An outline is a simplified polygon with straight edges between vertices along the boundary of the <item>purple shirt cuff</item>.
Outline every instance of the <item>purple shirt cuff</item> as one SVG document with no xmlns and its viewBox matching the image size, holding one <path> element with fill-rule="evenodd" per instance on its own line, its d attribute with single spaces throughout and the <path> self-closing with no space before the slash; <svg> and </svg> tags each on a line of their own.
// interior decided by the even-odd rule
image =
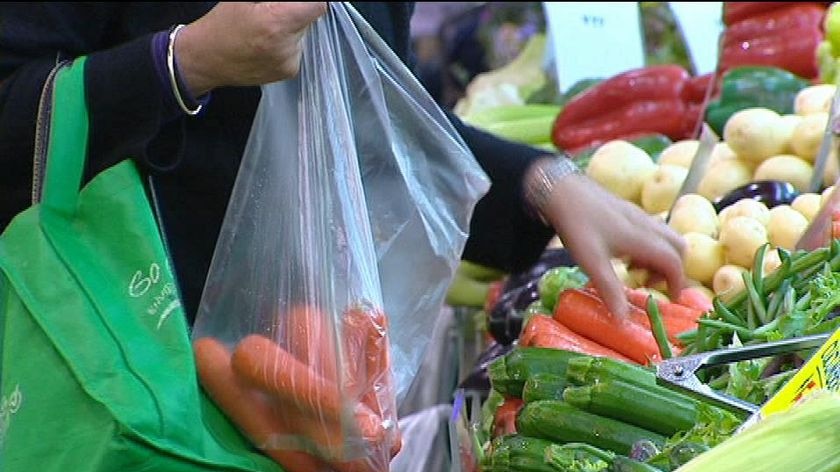
<svg viewBox="0 0 840 472">
<path fill-rule="evenodd" d="M 157 74 L 161 86 L 168 92 L 163 94 L 166 98 L 165 103 L 166 110 L 172 115 L 183 113 L 178 104 L 171 86 L 167 64 L 167 55 L 169 36 L 169 31 L 162 31 L 155 34 L 152 40 L 152 53 Z M 175 73 L 177 85 L 182 98 L 188 108 L 194 109 L 200 105 L 204 108 L 210 100 L 210 93 L 205 94 L 197 99 L 193 95 L 189 89 L 183 82 L 180 76 L 177 61 L 177 57 L 175 57 Z"/>
</svg>

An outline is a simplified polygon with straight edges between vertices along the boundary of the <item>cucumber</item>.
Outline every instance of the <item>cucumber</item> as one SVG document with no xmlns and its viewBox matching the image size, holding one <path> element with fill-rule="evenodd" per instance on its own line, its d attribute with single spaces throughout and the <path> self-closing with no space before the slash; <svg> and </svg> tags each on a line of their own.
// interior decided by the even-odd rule
<svg viewBox="0 0 840 472">
<path fill-rule="evenodd" d="M 656 386 L 656 375 L 652 369 L 609 358 L 588 356 L 583 358 L 573 359 L 567 362 L 566 379 L 572 385 L 589 385 L 605 381 L 620 380 L 634 385 L 645 386 Z"/>
<path fill-rule="evenodd" d="M 525 403 L 542 400 L 563 400 L 563 392 L 567 385 L 566 377 L 548 373 L 537 373 L 526 379 L 522 392 L 522 398 Z"/>
<path fill-rule="evenodd" d="M 583 357 L 584 358 L 592 357 L 585 354 L 575 352 L 549 348 L 530 347 L 522 348 L 517 347 L 506 355 L 498 358 L 488 365 L 488 374 L 492 387 L 500 393 L 521 398 L 522 390 L 527 379 L 536 373 L 549 373 L 561 376 L 566 376 L 566 366 L 571 359 Z"/>
<path fill-rule="evenodd" d="M 546 449 L 554 443 L 550 441 L 538 438 L 524 436 L 517 434 L 496 437 L 492 442 L 481 468 L 482 472 L 504 472 L 511 471 L 534 472 L 557 472 L 546 462 Z"/>
<path fill-rule="evenodd" d="M 579 409 L 563 401 L 553 400 L 541 400 L 524 405 L 517 419 L 517 431 L 522 435 L 540 438 L 560 443 L 581 442 L 622 455 L 628 455 L 634 443 L 641 440 L 650 440 L 659 447 L 663 445 L 666 438 L 660 434 L 610 418 L 600 416 Z"/>
<path fill-rule="evenodd" d="M 589 385 L 568 387 L 564 390 L 563 400 L 576 407 L 597 415 L 611 418 L 668 436 L 690 429 L 695 425 L 698 413 L 696 401 L 686 396 L 657 385 L 639 386 L 627 383 L 620 380 L 609 380 Z"/>
</svg>

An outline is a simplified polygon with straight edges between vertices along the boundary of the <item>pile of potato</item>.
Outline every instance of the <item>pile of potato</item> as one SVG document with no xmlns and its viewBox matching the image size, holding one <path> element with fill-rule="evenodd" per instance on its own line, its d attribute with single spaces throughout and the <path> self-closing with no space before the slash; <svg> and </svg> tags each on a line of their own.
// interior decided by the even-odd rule
<svg viewBox="0 0 840 472">
<path fill-rule="evenodd" d="M 791 250 L 827 197 L 840 173 L 835 155 L 828 161 L 823 178 L 825 190 L 821 194 L 807 193 L 815 161 L 828 120 L 828 113 L 836 88 L 829 83 L 804 88 L 795 98 L 794 114 L 782 115 L 766 108 L 749 108 L 733 114 L 724 126 L 723 140 L 715 145 L 696 193 L 685 195 L 675 202 L 699 146 L 698 140 L 678 141 L 661 152 L 657 163 L 643 150 L 626 141 L 617 140 L 606 143 L 596 150 L 587 168 L 587 175 L 615 194 L 642 207 L 646 212 L 664 217 L 674 205 L 669 224 L 686 237 L 688 244 L 686 259 L 686 275 L 696 283 L 718 294 L 733 292 L 744 286 L 740 273 L 751 266 L 757 249 L 765 243 Z M 801 193 L 791 205 L 781 205 L 770 209 L 762 203 L 749 199 L 740 200 L 717 214 L 712 203 L 739 187 L 759 180 L 776 180 L 789 182 Z M 629 285 L 640 285 L 640 280 L 616 262 L 616 269 Z M 772 271 L 779 263 L 778 252 L 771 250 L 766 255 L 765 270 Z"/>
<path fill-rule="evenodd" d="M 674 206 L 669 225 L 686 238 L 685 273 L 688 278 L 710 289 L 725 299 L 728 293 L 736 293 L 744 287 L 741 273 L 751 268 L 758 248 L 768 242 L 773 250 L 766 251 L 763 270 L 768 274 L 779 266 L 780 260 L 776 248 L 780 247 L 791 251 L 833 189 L 829 186 L 821 194 L 811 193 L 802 193 L 789 205 L 779 205 L 769 209 L 764 203 L 750 199 L 742 199 L 717 213 L 709 200 L 698 194 L 686 194 L 679 198 Z"/>
</svg>

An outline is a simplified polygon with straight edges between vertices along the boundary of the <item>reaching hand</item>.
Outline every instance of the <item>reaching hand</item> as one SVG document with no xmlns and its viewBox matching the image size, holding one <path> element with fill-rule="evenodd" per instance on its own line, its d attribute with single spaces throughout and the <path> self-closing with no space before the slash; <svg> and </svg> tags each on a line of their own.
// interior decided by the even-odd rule
<svg viewBox="0 0 840 472">
<path fill-rule="evenodd" d="M 220 2 L 204 16 L 189 24 L 179 33 L 175 42 L 175 52 L 182 77 L 194 95 L 199 96 L 216 87 L 259 85 L 293 77 L 299 72 L 301 51 L 301 40 L 308 26 L 326 12 L 327 2 Z"/>
<path fill-rule="evenodd" d="M 556 231 L 573 258 L 587 274 L 611 311 L 618 316 L 626 316 L 629 308 L 622 283 L 616 274 L 611 263 L 612 258 L 627 257 L 631 265 L 648 269 L 656 275 L 661 275 L 667 282 L 670 293 L 679 293 L 684 283 L 682 259 L 685 248 L 685 244 L 681 236 L 660 220 L 647 214 L 639 207 L 615 196 L 593 181 L 582 175 L 568 175 L 560 180 L 554 188 L 542 212 L 546 219 Z"/>
</svg>

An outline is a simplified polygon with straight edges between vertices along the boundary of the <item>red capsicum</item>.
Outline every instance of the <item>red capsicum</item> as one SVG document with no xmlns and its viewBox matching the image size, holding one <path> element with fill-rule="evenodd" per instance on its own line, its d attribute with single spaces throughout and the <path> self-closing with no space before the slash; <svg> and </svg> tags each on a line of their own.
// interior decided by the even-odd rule
<svg viewBox="0 0 840 472">
<path fill-rule="evenodd" d="M 723 22 L 727 27 L 741 21 L 756 15 L 769 11 L 784 8 L 789 6 L 801 4 L 801 2 L 723 2 Z"/>
<path fill-rule="evenodd" d="M 573 154 L 577 150 L 593 147 L 614 139 L 626 139 L 632 136 L 658 133 L 673 139 L 684 139 L 692 135 L 702 107 L 689 105 L 703 101 L 708 78 L 693 80 L 685 69 L 677 65 L 656 65 L 625 72 L 603 81 L 576 97 L 567 104 L 555 120 L 552 133 L 553 145 Z"/>
<path fill-rule="evenodd" d="M 761 2 L 724 2 L 724 19 L 727 25 L 723 37 L 723 44 L 720 60 L 720 73 L 737 66 L 770 66 L 782 68 L 800 76 L 811 79 L 818 76 L 818 64 L 816 56 L 816 48 L 823 38 L 822 23 L 826 8 L 824 4 L 814 3 Z"/>
<path fill-rule="evenodd" d="M 768 36 L 799 28 L 819 30 L 826 10 L 823 5 L 812 3 L 803 3 L 779 9 L 770 10 L 744 19 L 725 28 L 724 42 L 726 46 L 742 41 L 748 41 L 755 38 Z"/>
</svg>

